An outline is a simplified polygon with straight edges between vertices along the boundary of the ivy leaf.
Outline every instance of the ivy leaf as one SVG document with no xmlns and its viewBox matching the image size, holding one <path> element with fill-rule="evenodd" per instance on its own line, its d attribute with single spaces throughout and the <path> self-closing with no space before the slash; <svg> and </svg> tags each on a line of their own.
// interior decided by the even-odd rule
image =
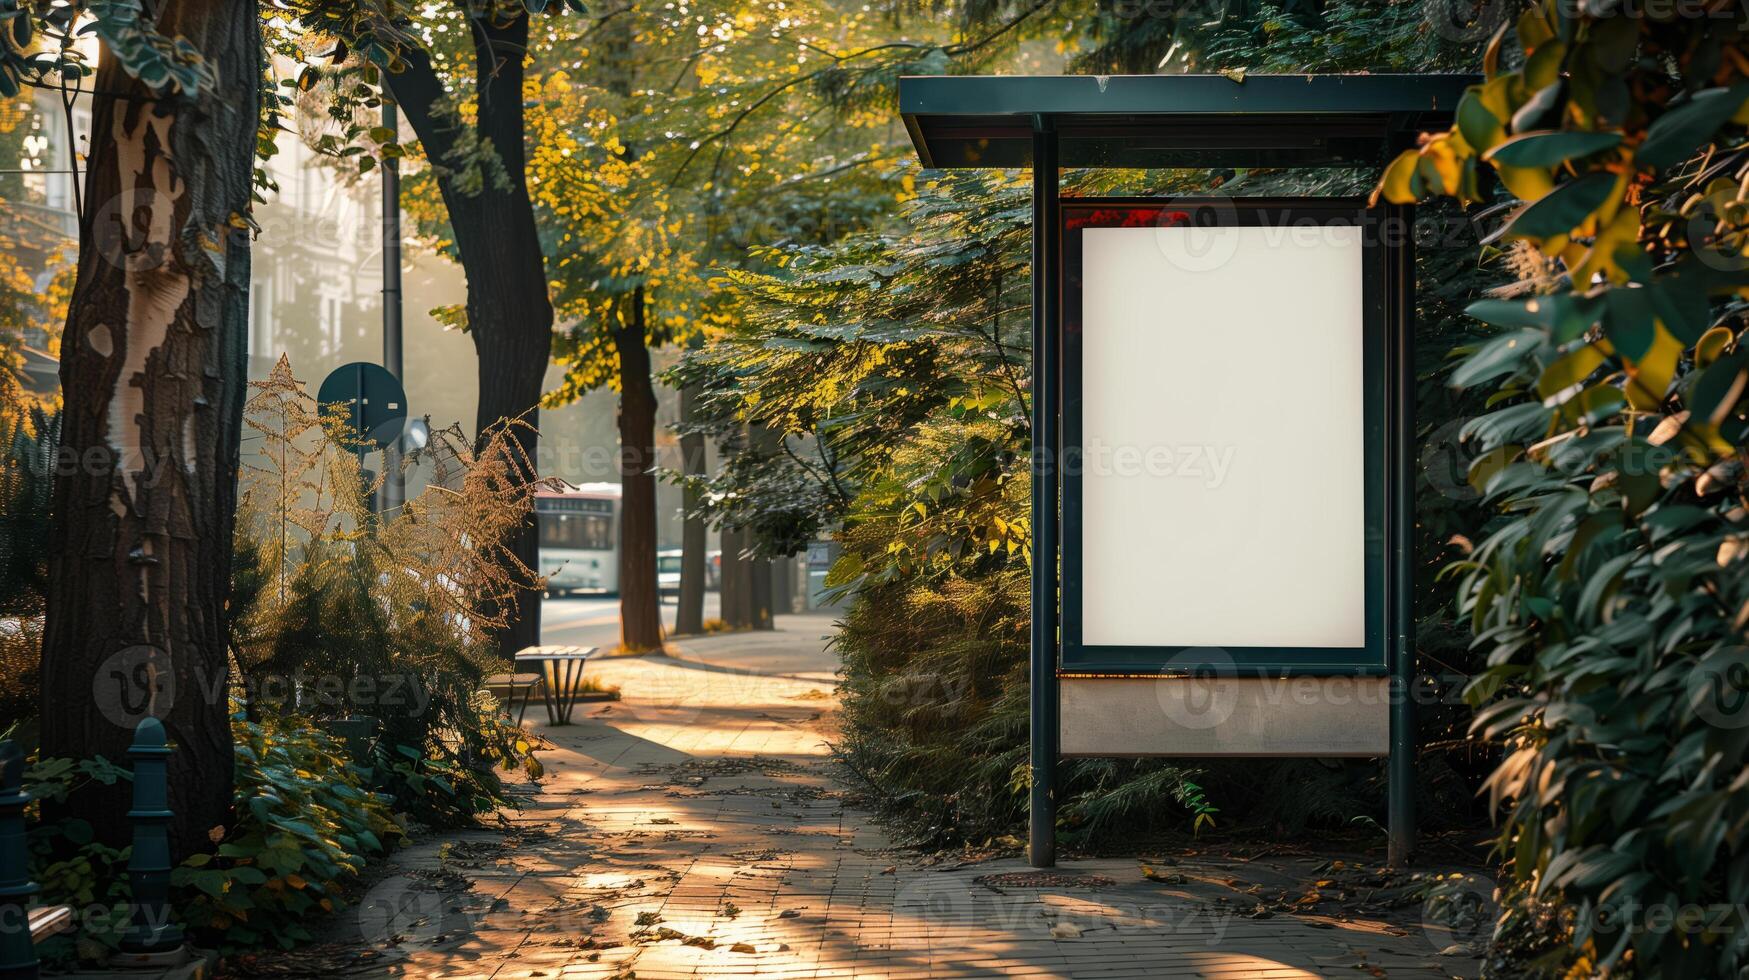
<svg viewBox="0 0 1749 980">
<path fill-rule="evenodd" d="M 1525 329 L 1494 338 L 1466 360 L 1452 373 L 1451 386 L 1462 388 L 1515 371 L 1525 357 L 1542 347 L 1546 336 L 1541 330 Z"/>
<path fill-rule="evenodd" d="M 1537 393 L 1545 402 L 1581 383 L 1603 364 L 1606 358 L 1603 352 L 1595 344 L 1585 344 L 1562 357 L 1544 370 L 1536 384 Z"/>
<path fill-rule="evenodd" d="M 1466 310 L 1467 314 L 1486 323 L 1503 328 L 1534 328 L 1548 332 L 1553 343 L 1564 344 L 1584 334 L 1597 320 L 1602 308 L 1602 300 L 1596 296 L 1565 294 L 1554 294 L 1521 300 L 1484 299 L 1471 304 Z"/>
<path fill-rule="evenodd" d="M 1653 313 L 1652 290 L 1637 288 L 1619 288 L 1610 290 L 1606 295 L 1606 314 L 1604 320 L 1604 331 L 1618 354 L 1631 361 L 1639 361 L 1652 346 L 1656 328 Z"/>
<path fill-rule="evenodd" d="M 1550 131 L 1530 133 L 1512 137 L 1482 154 L 1485 161 L 1496 161 L 1513 167 L 1552 167 L 1572 159 L 1592 155 L 1618 146 L 1623 138 L 1619 132 Z"/>
<path fill-rule="evenodd" d="M 1692 418 L 1717 426 L 1736 404 L 1749 380 L 1749 349 L 1739 349 L 1735 353 L 1719 358 L 1703 371 L 1691 390 L 1687 399 Z"/>
<path fill-rule="evenodd" d="M 1374 194 L 1375 200 L 1381 196 L 1390 203 L 1413 203 L 1420 198 L 1420 187 L 1416 178 L 1419 162 L 1419 155 L 1412 151 L 1405 151 L 1390 164 Z"/>
<path fill-rule="evenodd" d="M 1456 114 L 1456 124 L 1464 140 L 1479 151 L 1487 151 L 1499 144 L 1506 137 L 1503 123 L 1484 103 L 1481 87 L 1471 87 L 1460 102 Z"/>
<path fill-rule="evenodd" d="M 1538 91 L 1513 114 L 1511 121 L 1513 132 L 1526 132 L 1537 128 L 1543 124 L 1546 118 L 1550 117 L 1558 106 L 1564 93 L 1564 81 L 1558 79 Z"/>
<path fill-rule="evenodd" d="M 1507 444 L 1495 448 L 1479 456 L 1471 463 L 1467 473 L 1466 479 L 1470 486 L 1479 493 L 1486 494 L 1489 483 L 1513 461 L 1522 451 L 1522 446 Z"/>
<path fill-rule="evenodd" d="M 1544 239 L 1568 234 L 1586 222 L 1609 197 L 1618 182 L 1616 174 L 1601 171 L 1590 173 L 1561 185 L 1539 199 L 1526 205 L 1515 214 L 1504 230 L 1505 237 L 1516 238 Z"/>
<path fill-rule="evenodd" d="M 1709 140 L 1724 122 L 1732 117 L 1749 97 L 1749 83 L 1740 83 L 1729 88 L 1713 88 L 1696 93 L 1686 102 L 1668 111 L 1653 123 L 1636 153 L 1637 162 L 1645 166 L 1662 170 L 1689 159 L 1700 145 Z"/>
<path fill-rule="evenodd" d="M 1583 391 L 1563 408 L 1563 412 L 1573 424 L 1595 426 L 1622 411 L 1628 404 L 1627 396 L 1619 389 L 1608 385 L 1597 385 Z"/>
<path fill-rule="evenodd" d="M 1695 277 L 1673 274 L 1661 276 L 1652 288 L 1650 298 L 1659 319 L 1667 330 L 1685 345 L 1692 345 L 1698 342 L 1710 322 L 1710 306 L 1704 285 L 1695 281 Z"/>
</svg>

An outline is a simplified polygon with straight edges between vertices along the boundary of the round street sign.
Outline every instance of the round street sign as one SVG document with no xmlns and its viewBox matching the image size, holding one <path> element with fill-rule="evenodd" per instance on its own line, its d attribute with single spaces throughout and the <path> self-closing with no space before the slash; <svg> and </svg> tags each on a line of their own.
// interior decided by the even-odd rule
<svg viewBox="0 0 1749 980">
<path fill-rule="evenodd" d="M 401 436 L 408 412 L 405 394 L 399 381 L 383 366 L 368 362 L 354 362 L 335 369 L 321 383 L 316 400 L 325 414 L 334 403 L 345 406 L 352 428 L 366 444 L 385 449 Z"/>
</svg>

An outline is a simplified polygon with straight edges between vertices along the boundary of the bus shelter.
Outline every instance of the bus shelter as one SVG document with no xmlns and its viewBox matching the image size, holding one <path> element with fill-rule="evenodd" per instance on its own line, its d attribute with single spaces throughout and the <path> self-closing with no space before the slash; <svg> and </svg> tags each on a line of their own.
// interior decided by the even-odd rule
<svg viewBox="0 0 1749 980">
<path fill-rule="evenodd" d="M 1352 198 L 1062 198 L 1064 168 L 1368 168 L 1377 173 L 1423 131 L 1446 128 L 1471 76 L 1448 75 L 905 77 L 898 88 L 902 117 L 925 168 L 1030 168 L 1033 178 L 1031 782 L 1029 852 L 1033 866 L 1053 866 L 1058 761 L 1065 757 L 1347 756 L 1388 758 L 1390 860 L 1407 862 L 1413 841 L 1413 580 L 1415 264 L 1411 208 Z"/>
</svg>

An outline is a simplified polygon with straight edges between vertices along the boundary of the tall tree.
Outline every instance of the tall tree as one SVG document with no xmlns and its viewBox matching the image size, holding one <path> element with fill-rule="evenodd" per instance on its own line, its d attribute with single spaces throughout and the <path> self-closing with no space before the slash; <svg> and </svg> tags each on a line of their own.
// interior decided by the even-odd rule
<svg viewBox="0 0 1749 980">
<path fill-rule="evenodd" d="M 621 646 L 629 651 L 659 649 L 663 642 L 656 568 L 655 443 L 656 402 L 646 326 L 645 289 L 640 285 L 625 299 L 623 317 L 612 335 L 619 364 L 620 402 L 618 416 L 620 472 L 622 487 L 619 581 L 621 601 Z"/>
<path fill-rule="evenodd" d="M 227 612 L 246 357 L 251 187 L 261 98 L 261 38 L 257 6 L 242 0 L 188 0 L 162 6 L 152 22 L 100 29 L 106 43 L 96 77 L 77 278 L 62 349 L 63 448 L 87 465 L 67 468 L 56 479 L 42 679 L 41 743 L 44 756 L 123 756 L 134 722 L 149 714 L 163 718 L 175 748 L 168 766 L 173 843 L 183 856 L 208 846 L 208 831 L 229 821 L 232 752 L 227 695 Z M 71 803 L 110 844 L 127 839 L 125 787 L 95 788 Z M 173 59 L 198 70 L 192 75 L 163 67 Z"/>
<path fill-rule="evenodd" d="M 798 93 L 793 102 L 810 107 L 795 118 L 771 111 L 740 127 L 733 141 L 710 137 L 765 88 L 786 87 L 797 57 L 813 49 L 812 31 L 831 25 L 860 34 L 877 30 L 866 13 L 842 20 L 825 4 L 810 3 L 750 12 L 729 5 L 616 11 L 591 33 L 587 60 L 547 75 L 536 106 L 543 140 L 533 157 L 539 195 L 555 229 L 554 275 L 561 316 L 571 325 L 557 355 L 568 376 L 548 404 L 563 403 L 597 386 L 618 389 L 622 486 L 621 583 L 622 643 L 643 649 L 660 643 L 660 604 L 653 585 L 656 539 L 653 465 L 655 402 L 649 371 L 651 348 L 697 337 L 721 312 L 699 270 L 719 261 L 739 262 L 749 244 L 827 225 L 841 216 L 823 205 L 828 192 L 841 203 L 849 171 L 875 159 L 854 126 L 811 140 L 797 130 L 824 103 Z M 704 525 L 696 491 L 689 508 L 679 625 L 687 631 L 702 630 Z M 683 464 L 702 466 L 703 434 L 684 438 Z M 644 350 L 635 349 L 632 323 L 642 324 Z M 713 143 L 709 164 L 694 158 L 705 143 Z M 554 42 L 555 63 L 575 50 Z M 727 576 L 733 581 L 738 566 L 730 555 Z"/>
<path fill-rule="evenodd" d="M 553 317 L 539 235 L 526 183 L 522 87 L 530 21 L 524 7 L 489 5 L 472 26 L 476 104 L 472 123 L 453 110 L 443 82 L 425 50 L 411 47 L 404 54 L 404 67 L 383 76 L 430 159 L 451 160 L 471 146 L 487 145 L 497 153 L 494 179 L 474 182 L 469 171 L 441 167 L 436 175 L 454 235 L 456 254 L 467 280 L 466 324 L 477 354 L 478 401 L 475 432 L 482 433 L 501 418 L 523 418 L 531 424 L 514 428 L 523 459 L 538 460 L 538 407 L 551 354 Z M 500 636 L 500 650 L 507 655 L 541 640 L 540 592 L 531 590 L 521 595 L 517 614 Z M 537 529 L 532 516 L 515 534 L 512 551 L 528 567 L 539 568 Z"/>
<path fill-rule="evenodd" d="M 707 527 L 703 512 L 704 496 L 699 483 L 707 473 L 707 446 L 705 433 L 688 428 L 694 420 L 696 403 L 700 393 L 696 384 L 682 386 L 680 394 L 680 426 L 679 447 L 682 460 L 683 494 L 682 558 L 675 631 L 678 635 L 703 633 L 703 607 L 707 571 L 706 567 Z"/>
<path fill-rule="evenodd" d="M 499 419 L 522 419 L 530 425 L 513 427 L 523 459 L 538 461 L 538 409 L 552 352 L 554 312 L 549 293 L 542 244 L 528 187 L 523 92 L 531 34 L 530 9 L 545 9 L 545 4 L 498 0 L 397 9 L 353 0 L 312 0 L 294 6 L 303 35 L 281 37 L 281 49 L 295 56 L 314 37 L 337 41 L 327 68 L 304 67 L 297 81 L 301 88 L 327 82 L 330 114 L 346 123 L 342 134 L 324 137 L 317 149 L 359 159 L 361 169 L 370 169 L 377 156 L 400 156 L 404 152 L 391 132 L 374 128 L 375 111 L 384 95 L 400 105 L 431 167 L 408 182 L 415 187 L 422 178 L 434 182 L 443 205 L 442 231 L 468 282 L 467 302 L 456 321 L 473 339 L 477 357 L 478 400 L 475 433 L 483 433 Z M 524 592 L 498 643 L 506 655 L 540 640 L 540 592 Z M 532 515 L 508 542 L 517 562 L 538 569 L 538 534 Z M 551 9 L 582 8 L 578 0 Z"/>
<path fill-rule="evenodd" d="M 755 622 L 752 577 L 752 561 L 746 554 L 751 540 L 748 532 L 741 527 L 725 525 L 721 532 L 720 616 L 726 626 L 736 629 L 753 629 Z"/>
</svg>

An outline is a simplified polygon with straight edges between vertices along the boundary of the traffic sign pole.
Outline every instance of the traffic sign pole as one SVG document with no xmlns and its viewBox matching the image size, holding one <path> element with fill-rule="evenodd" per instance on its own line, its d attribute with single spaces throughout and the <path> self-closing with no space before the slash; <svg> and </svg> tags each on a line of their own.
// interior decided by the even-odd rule
<svg viewBox="0 0 1749 980">
<path fill-rule="evenodd" d="M 398 159 L 385 155 L 381 162 L 383 185 L 382 221 L 383 281 L 382 292 L 383 314 L 383 365 L 396 380 L 404 382 L 402 363 L 402 319 L 401 248 Z M 385 515 L 399 509 L 404 499 L 404 484 L 401 468 L 399 439 L 384 448 L 384 481 L 378 496 L 378 511 Z M 398 109 L 394 103 L 385 101 L 382 110 L 382 127 L 398 134 Z"/>
</svg>

